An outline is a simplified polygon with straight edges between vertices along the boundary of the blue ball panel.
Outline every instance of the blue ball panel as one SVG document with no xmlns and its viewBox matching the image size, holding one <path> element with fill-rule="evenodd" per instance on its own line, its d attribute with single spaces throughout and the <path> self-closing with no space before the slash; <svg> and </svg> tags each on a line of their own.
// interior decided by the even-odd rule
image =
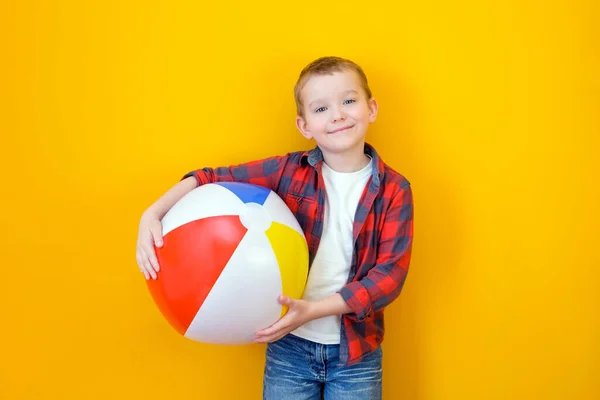
<svg viewBox="0 0 600 400">
<path fill-rule="evenodd" d="M 238 182 L 219 182 L 215 183 L 226 188 L 232 192 L 245 203 L 257 203 L 263 205 L 270 193 L 270 189 L 260 186 L 246 183 Z"/>
</svg>

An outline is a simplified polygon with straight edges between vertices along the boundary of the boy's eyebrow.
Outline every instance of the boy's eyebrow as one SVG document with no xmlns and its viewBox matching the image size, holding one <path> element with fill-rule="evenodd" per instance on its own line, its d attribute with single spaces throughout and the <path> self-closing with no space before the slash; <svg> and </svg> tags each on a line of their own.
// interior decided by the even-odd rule
<svg viewBox="0 0 600 400">
<path fill-rule="evenodd" d="M 308 104 L 308 108 L 312 108 L 313 106 L 313 104 L 323 102 L 323 99 L 316 99 Z M 344 95 L 351 93 L 358 93 L 357 91 L 353 89 L 350 89 L 343 92 L 341 93 Z"/>
<path fill-rule="evenodd" d="M 308 108 L 312 108 L 313 107 L 315 103 L 320 103 L 324 100 L 318 99 L 316 100 L 315 100 L 309 103 Z"/>
</svg>

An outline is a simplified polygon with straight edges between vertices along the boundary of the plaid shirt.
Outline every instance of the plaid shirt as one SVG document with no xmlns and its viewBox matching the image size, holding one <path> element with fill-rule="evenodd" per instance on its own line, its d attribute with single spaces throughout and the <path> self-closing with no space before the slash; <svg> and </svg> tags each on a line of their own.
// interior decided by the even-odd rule
<svg viewBox="0 0 600 400">
<path fill-rule="evenodd" d="M 342 316 L 340 356 L 342 362 L 353 364 L 360 361 L 364 356 L 378 347 L 383 340 L 384 332 L 384 308 L 399 296 L 407 275 L 411 256 L 413 232 L 413 200 L 411 187 L 408 180 L 385 164 L 371 145 L 365 143 L 365 153 L 373 159 L 374 165 L 371 177 L 357 207 L 353 228 L 354 248 L 349 276 L 346 284 L 338 291 L 353 312 Z M 313 261 L 318 248 L 323 228 L 324 208 L 326 191 L 321 171 L 323 159 L 322 151 L 317 147 L 310 151 L 291 153 L 227 167 L 205 168 L 189 172 L 182 179 L 192 176 L 196 178 L 198 185 L 222 181 L 235 181 L 251 183 L 269 188 L 280 196 L 294 214 L 304 231 L 308 244 L 310 266 Z"/>
</svg>

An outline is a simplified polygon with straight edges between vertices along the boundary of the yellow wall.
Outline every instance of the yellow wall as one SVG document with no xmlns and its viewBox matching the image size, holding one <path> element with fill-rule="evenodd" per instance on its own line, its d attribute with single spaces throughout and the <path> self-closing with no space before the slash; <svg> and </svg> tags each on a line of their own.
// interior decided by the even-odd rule
<svg viewBox="0 0 600 400">
<path fill-rule="evenodd" d="M 600 358 L 599 273 L 600 191 L 598 175 L 600 88 L 599 7 L 591 0 L 481 2 L 464 0 L 449 2 L 267 2 L 242 7 L 224 2 L 62 1 L 51 2 L 5 1 L 0 5 L 1 254 L 0 295 L 0 399 L 181 399 L 185 398 L 260 399 L 264 347 L 219 348 L 179 338 L 157 311 L 135 263 L 135 243 L 140 213 L 188 170 L 202 166 L 228 164 L 311 146 L 295 131 L 292 87 L 299 70 L 313 58 L 330 53 L 352 58 L 365 67 L 380 105 L 380 117 L 368 136 L 387 162 L 412 180 L 416 204 L 416 234 L 412 267 L 402 298 L 387 310 L 384 396 L 388 399 L 444 400 L 485 399 L 599 399 Z"/>
</svg>

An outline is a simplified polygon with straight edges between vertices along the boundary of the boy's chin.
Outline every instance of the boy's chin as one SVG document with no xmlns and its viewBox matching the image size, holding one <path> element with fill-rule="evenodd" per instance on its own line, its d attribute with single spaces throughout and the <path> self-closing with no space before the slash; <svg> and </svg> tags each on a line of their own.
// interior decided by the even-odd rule
<svg viewBox="0 0 600 400">
<path fill-rule="evenodd" d="M 324 151 L 331 153 L 342 153 L 354 150 L 358 147 L 363 147 L 365 142 L 364 138 L 359 140 L 354 140 L 334 141 L 333 143 L 329 141 L 327 142 L 320 142 L 322 143 L 317 142 L 317 145 Z"/>
</svg>

